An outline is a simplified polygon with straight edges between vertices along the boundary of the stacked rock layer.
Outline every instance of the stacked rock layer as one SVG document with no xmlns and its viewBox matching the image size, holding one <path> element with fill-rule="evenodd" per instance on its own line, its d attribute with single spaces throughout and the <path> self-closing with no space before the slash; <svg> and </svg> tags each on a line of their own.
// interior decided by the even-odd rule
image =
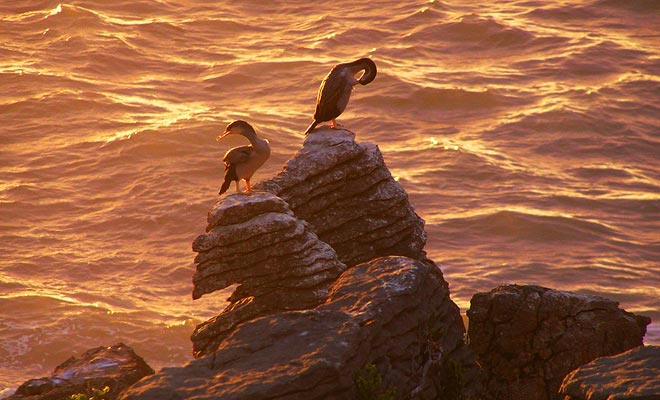
<svg viewBox="0 0 660 400">
<path fill-rule="evenodd" d="M 400 255 L 422 260 L 427 259 L 423 248 L 426 241 L 424 222 L 414 211 L 403 188 L 394 180 L 385 164 L 381 153 L 376 145 L 369 143 L 356 143 L 354 135 L 347 130 L 318 129 L 313 133 L 307 136 L 302 148 L 285 166 L 282 172 L 272 179 L 256 186 L 277 195 L 287 202 L 297 217 L 311 223 L 319 239 L 329 244 L 337 253 L 341 261 L 350 266 L 382 256 L 391 255 Z"/>
<path fill-rule="evenodd" d="M 388 390 L 398 398 L 425 399 L 456 398 L 457 385 L 471 385 L 473 382 L 443 381 L 443 377 L 456 375 L 442 373 L 448 368 L 468 371 L 451 356 L 462 351 L 464 330 L 458 309 L 450 299 L 447 284 L 436 266 L 403 257 L 384 257 L 359 265 L 344 272 L 331 288 L 326 303 L 310 310 L 282 312 L 243 322 L 219 346 L 218 351 L 196 359 L 184 367 L 165 369 L 135 385 L 126 392 L 123 399 L 159 400 L 168 399 L 224 399 L 241 400 L 292 399 L 319 400 L 361 398 L 381 398 L 379 394 Z M 369 387 L 367 392 L 357 393 L 356 376 L 372 367 L 383 380 L 379 387 Z"/>
<path fill-rule="evenodd" d="M 596 296 L 581 295 L 534 286 L 504 285 L 485 293 L 479 293 L 473 296 L 468 314 L 470 321 L 468 334 L 470 346 L 478 356 L 486 377 L 486 391 L 495 399 L 523 399 L 536 400 L 561 399 L 558 390 L 565 375 L 577 367 L 602 356 L 617 354 L 641 345 L 650 319 L 621 310 L 616 302 Z"/>
<path fill-rule="evenodd" d="M 248 196 L 236 194 L 222 198 L 209 213 L 207 233 L 197 237 L 192 248 L 199 253 L 196 258 L 196 271 L 193 278 L 193 298 L 198 298 L 205 294 L 228 287 L 233 284 L 239 284 L 229 299 L 230 304 L 221 314 L 197 327 L 192 337 L 195 355 L 199 356 L 214 351 L 222 340 L 241 322 L 281 310 L 296 310 L 314 307 L 326 299 L 328 288 L 346 267 L 338 259 L 333 249 L 319 240 L 307 223 L 295 217 L 285 201 L 265 191 Z"/>
</svg>

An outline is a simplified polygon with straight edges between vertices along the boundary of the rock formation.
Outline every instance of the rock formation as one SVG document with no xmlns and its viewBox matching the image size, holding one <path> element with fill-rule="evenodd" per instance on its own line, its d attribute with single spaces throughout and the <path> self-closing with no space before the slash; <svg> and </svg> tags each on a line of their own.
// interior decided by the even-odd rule
<svg viewBox="0 0 660 400">
<path fill-rule="evenodd" d="M 468 335 L 470 346 L 478 356 L 486 377 L 486 391 L 495 399 L 559 399 L 558 390 L 564 376 L 577 367 L 598 357 L 616 354 L 640 345 L 650 319 L 627 312 L 618 308 L 618 303 L 600 297 L 581 295 L 534 286 L 507 285 L 498 287 L 487 293 L 479 293 L 473 296 L 468 314 L 470 322 Z"/>
<path fill-rule="evenodd" d="M 294 216 L 286 202 L 274 195 L 265 192 L 249 195 L 235 194 L 221 198 L 209 214 L 207 233 L 197 237 L 192 248 L 199 253 L 195 260 L 197 264 L 193 280 L 194 284 L 193 297 L 198 298 L 203 295 L 235 284 L 239 284 L 229 299 L 230 304 L 221 314 L 197 327 L 192 337 L 194 354 L 198 356 L 213 352 L 227 335 L 242 322 L 279 311 L 312 308 L 326 299 L 329 287 L 346 266 L 338 260 L 334 250 L 319 240 L 308 224 Z"/>
<path fill-rule="evenodd" d="M 470 310 L 469 348 L 464 341 L 465 330 L 457 306 L 450 300 L 448 287 L 439 268 L 426 258 L 424 221 L 416 215 L 403 190 L 392 178 L 376 145 L 356 142 L 349 131 L 320 129 L 307 136 L 303 147 L 275 178 L 255 186 L 253 195 L 234 194 L 221 198 L 209 213 L 207 232 L 195 238 L 194 299 L 237 283 L 224 312 L 197 327 L 192 337 L 195 360 L 182 367 L 166 368 L 128 388 L 120 397 L 125 400 L 231 399 L 235 400 L 389 398 L 420 400 L 443 399 L 482 399 L 482 372 L 477 366 L 475 352 L 485 372 L 485 398 L 515 400 L 558 399 L 557 390 L 563 377 L 573 369 L 600 356 L 619 353 L 641 344 L 649 319 L 620 310 L 614 301 L 531 286 L 506 285 L 474 296 Z M 23 391 L 42 386 L 30 384 Z"/>
<path fill-rule="evenodd" d="M 356 143 L 353 134 L 346 130 L 318 130 L 307 137 L 302 148 L 285 166 L 282 172 L 273 179 L 255 186 L 255 194 L 247 196 L 237 194 L 222 198 L 209 213 L 207 233 L 199 236 L 193 243 L 193 250 L 197 252 L 193 298 L 236 284 L 240 284 L 229 299 L 230 303 L 221 314 L 198 326 L 192 337 L 195 357 L 213 352 L 227 335 L 242 322 L 279 311 L 312 308 L 325 300 L 328 287 L 346 267 L 382 256 L 400 255 L 426 261 L 424 221 L 415 214 L 404 191 L 392 178 L 377 147 L 369 143 Z"/>
<path fill-rule="evenodd" d="M 13 400 L 25 399 L 36 400 L 60 400 L 67 399 L 73 394 L 83 393 L 91 397 L 92 389 L 103 390 L 106 386 L 110 389 L 106 397 L 114 397 L 122 391 L 145 376 L 153 374 L 154 370 L 128 346 L 121 343 L 108 347 L 100 347 L 87 351 L 79 357 L 72 357 L 57 367 L 50 377 L 29 380 L 21 385 L 13 396 L 7 398 Z"/>
<path fill-rule="evenodd" d="M 166 370 L 132 389 L 127 398 L 164 398 L 218 396 L 222 398 L 274 398 L 291 392 L 287 398 L 344 398 L 354 391 L 353 375 L 372 363 L 378 368 L 386 384 L 413 398 L 431 398 L 440 392 L 461 391 L 468 381 L 475 381 L 475 363 L 463 342 L 464 329 L 457 306 L 449 298 L 448 287 L 436 265 L 426 259 L 424 221 L 415 214 L 403 189 L 392 178 L 377 147 L 368 143 L 357 144 L 352 133 L 341 130 L 318 130 L 307 137 L 303 147 L 274 179 L 255 186 L 253 195 L 232 195 L 222 198 L 209 213 L 207 233 L 197 237 L 192 247 L 197 254 L 193 298 L 237 284 L 229 305 L 221 314 L 197 327 L 192 337 L 196 359 L 184 368 Z M 348 265 L 353 267 L 338 278 Z"/>
<path fill-rule="evenodd" d="M 361 264 L 344 272 L 331 288 L 324 303 L 310 310 L 281 312 L 242 323 L 220 344 L 216 352 L 197 358 L 182 368 L 167 368 L 133 386 L 121 397 L 125 400 L 212 399 L 252 400 L 267 399 L 354 399 L 356 385 L 354 381 L 356 375 L 373 364 L 383 380 L 382 387 L 397 391 L 397 398 L 436 399 L 459 386 L 469 384 L 469 364 L 460 365 L 456 355 L 464 350 L 463 337 L 464 331 L 458 308 L 449 298 L 447 284 L 436 266 L 404 257 L 383 257 Z M 448 368 L 465 373 L 443 373 Z M 450 376 L 454 381 L 442 380 Z"/>
<path fill-rule="evenodd" d="M 284 167 L 282 172 L 272 179 L 256 186 L 280 197 L 287 202 L 297 217 L 310 223 L 318 237 L 334 249 L 343 263 L 350 266 L 385 255 L 402 255 L 421 260 L 427 259 L 423 248 L 426 241 L 424 222 L 414 211 L 403 188 L 394 180 L 385 164 L 381 153 L 376 145 L 369 143 L 356 143 L 354 134 L 345 130 L 334 130 L 327 128 L 317 130 L 306 137 L 303 147 Z"/>
<path fill-rule="evenodd" d="M 578 368 L 565 377 L 560 389 L 560 394 L 565 396 L 563 400 L 606 400 L 610 399 L 625 400 L 660 400 L 660 346 L 641 346 L 615 356 L 599 358 Z"/>
</svg>

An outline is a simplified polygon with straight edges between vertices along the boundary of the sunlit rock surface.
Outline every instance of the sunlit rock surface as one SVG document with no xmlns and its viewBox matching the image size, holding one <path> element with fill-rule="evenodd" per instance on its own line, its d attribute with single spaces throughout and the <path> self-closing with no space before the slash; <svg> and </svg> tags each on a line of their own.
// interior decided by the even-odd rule
<svg viewBox="0 0 660 400">
<path fill-rule="evenodd" d="M 111 389 L 106 397 L 113 398 L 126 388 L 145 376 L 153 374 L 154 370 L 128 346 L 121 343 L 108 347 L 100 347 L 87 351 L 79 357 L 72 357 L 57 367 L 50 377 L 29 380 L 21 385 L 10 399 L 15 400 L 23 399 L 40 400 L 62 400 L 67 399 L 73 394 L 83 393 L 91 397 L 91 389 L 97 389 L 101 390 L 107 386 Z"/>
<path fill-rule="evenodd" d="M 209 214 L 207 232 L 194 240 L 193 249 L 197 252 L 193 294 L 194 298 L 235 284 L 239 285 L 229 299 L 230 303 L 222 313 L 197 327 L 192 337 L 195 355 L 199 356 L 214 351 L 220 343 L 239 323 L 278 311 L 312 308 L 326 299 L 329 287 L 346 266 L 339 261 L 333 249 L 318 239 L 308 223 L 295 217 L 283 200 L 267 192 L 256 192 L 251 195 L 233 194 L 220 199 Z"/>
<path fill-rule="evenodd" d="M 326 302 L 311 310 L 282 312 L 242 323 L 220 344 L 216 352 L 201 357 L 180 368 L 167 368 L 133 386 L 122 399 L 231 399 L 235 400 L 282 399 L 351 399 L 355 395 L 354 374 L 373 363 L 383 378 L 383 386 L 396 388 L 397 398 L 436 399 L 457 389 L 451 385 L 472 385 L 471 360 L 466 356 L 463 341 L 464 330 L 458 309 L 450 299 L 447 284 L 436 266 L 404 257 L 387 257 L 373 260 L 346 270 L 330 289 Z M 456 374 L 443 373 L 448 368 L 461 371 L 461 381 L 443 381 L 443 377 L 455 378 Z"/>
<path fill-rule="evenodd" d="M 319 128 L 307 136 L 302 148 L 286 164 L 282 172 L 272 179 L 256 186 L 279 196 L 287 202 L 297 217 L 311 223 L 319 239 L 330 245 L 337 253 L 341 261 L 350 266 L 382 256 L 401 255 L 421 260 L 427 258 L 423 248 L 426 241 L 424 222 L 414 211 L 403 188 L 394 180 L 385 164 L 381 153 L 376 145 L 369 143 L 357 143 L 353 134 L 349 131 Z"/>
<path fill-rule="evenodd" d="M 627 312 L 618 308 L 618 303 L 600 297 L 583 295 L 533 286 L 505 285 L 486 293 L 479 293 L 473 296 L 468 314 L 470 321 L 468 334 L 470 346 L 478 356 L 486 377 L 486 390 L 494 399 L 559 399 L 558 390 L 564 376 L 577 367 L 599 357 L 617 354 L 640 345 L 650 319 Z"/>
<path fill-rule="evenodd" d="M 255 186 L 253 195 L 234 194 L 221 198 L 209 213 L 206 232 L 195 239 L 192 250 L 196 251 L 193 298 L 238 284 L 224 312 L 197 327 L 192 337 L 195 360 L 182 368 L 168 368 L 128 390 L 125 399 L 346 399 L 355 396 L 354 375 L 374 364 L 382 378 L 384 387 L 396 389 L 398 398 L 433 399 L 473 393 L 479 386 L 480 371 L 476 368 L 476 359 L 463 342 L 465 332 L 458 308 L 450 299 L 448 287 L 438 267 L 426 258 L 424 223 L 413 210 L 403 189 L 393 180 L 376 145 L 355 143 L 352 133 L 339 130 L 318 130 L 307 138 L 302 149 L 285 165 L 283 172 L 271 180 Z"/>
<path fill-rule="evenodd" d="M 255 186 L 256 192 L 252 196 L 234 195 L 223 197 L 209 213 L 207 232 L 196 239 L 192 247 L 197 253 L 193 298 L 236 284 L 240 285 L 229 299 L 230 303 L 221 314 L 198 327 L 193 334 L 194 354 L 198 356 L 214 351 L 222 340 L 240 323 L 275 311 L 304 309 L 314 307 L 324 300 L 329 285 L 346 267 L 382 256 L 400 255 L 426 261 L 424 221 L 416 215 L 404 190 L 394 181 L 377 147 L 369 143 L 356 144 L 353 133 L 343 130 L 320 129 L 307 137 L 302 148 L 284 167 L 283 171 L 273 179 Z"/>
<path fill-rule="evenodd" d="M 599 358 L 575 370 L 566 376 L 560 389 L 560 393 L 565 400 L 660 400 L 660 346 L 640 346 L 619 355 Z"/>
</svg>

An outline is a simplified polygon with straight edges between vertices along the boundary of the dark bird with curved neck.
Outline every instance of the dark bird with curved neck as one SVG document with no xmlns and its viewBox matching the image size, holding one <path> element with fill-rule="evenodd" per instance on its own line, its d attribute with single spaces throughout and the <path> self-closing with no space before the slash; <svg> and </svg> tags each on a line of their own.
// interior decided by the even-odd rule
<svg viewBox="0 0 660 400">
<path fill-rule="evenodd" d="M 232 181 L 236 181 L 236 189 L 237 193 L 241 193 L 239 184 L 241 180 L 245 180 L 247 194 L 251 193 L 250 179 L 259 167 L 261 167 L 270 156 L 270 146 L 268 140 L 260 138 L 250 124 L 242 120 L 238 120 L 229 124 L 226 128 L 223 134 L 219 135 L 216 139 L 218 141 L 231 134 L 236 134 L 244 136 L 249 140 L 251 144 L 232 148 L 225 153 L 223 160 L 225 167 L 224 181 L 219 192 L 220 196 L 227 191 Z"/>
<path fill-rule="evenodd" d="M 377 70 L 375 63 L 370 58 L 362 58 L 352 62 L 335 65 L 323 80 L 319 89 L 318 93 L 315 113 L 312 122 L 305 132 L 305 135 L 309 134 L 319 123 L 323 122 L 330 121 L 330 127 L 335 129 L 337 125 L 335 119 L 344 112 L 349 100 L 350 95 L 356 84 L 366 85 L 374 80 Z M 362 71 L 364 71 L 359 80 L 355 78 L 355 75 Z"/>
</svg>

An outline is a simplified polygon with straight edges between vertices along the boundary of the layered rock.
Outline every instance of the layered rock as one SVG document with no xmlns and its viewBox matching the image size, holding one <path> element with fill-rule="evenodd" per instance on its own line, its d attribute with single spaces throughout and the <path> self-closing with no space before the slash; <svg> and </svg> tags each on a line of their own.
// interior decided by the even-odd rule
<svg viewBox="0 0 660 400">
<path fill-rule="evenodd" d="M 575 368 L 596 358 L 620 353 L 640 345 L 650 319 L 627 312 L 618 308 L 618 303 L 600 297 L 581 295 L 534 286 L 507 285 L 498 287 L 487 293 L 479 293 L 473 296 L 468 314 L 470 321 L 468 334 L 470 346 L 478 356 L 486 377 L 486 390 L 494 399 L 559 399 L 558 390 L 563 377 Z"/>
<path fill-rule="evenodd" d="M 213 352 L 224 338 L 240 323 L 260 316 L 279 311 L 311 308 L 325 301 L 329 287 L 346 266 L 339 261 L 333 249 L 318 239 L 308 223 L 295 217 L 286 202 L 274 195 L 264 192 L 250 195 L 234 194 L 222 198 L 209 213 L 207 233 L 197 237 L 192 248 L 199 253 L 196 258 L 196 271 L 193 278 L 193 297 L 198 298 L 203 295 L 235 284 L 239 284 L 229 299 L 230 303 L 222 313 L 197 327 L 192 337 L 194 354 L 198 356 Z"/>
<path fill-rule="evenodd" d="M 297 217 L 309 222 L 320 239 L 331 246 L 346 265 L 350 266 L 382 256 L 391 255 L 402 255 L 421 260 L 427 258 L 423 249 L 426 239 L 423 221 L 414 211 L 403 188 L 394 180 L 385 164 L 381 153 L 376 145 L 369 143 L 356 143 L 354 134 L 345 130 L 335 130 L 327 128 L 317 130 L 307 136 L 302 148 L 285 166 L 282 172 L 272 179 L 256 186 L 277 195 L 287 202 Z"/>
<path fill-rule="evenodd" d="M 278 311 L 312 308 L 325 299 L 328 287 L 346 266 L 388 255 L 402 255 L 426 261 L 424 221 L 415 214 L 404 191 L 392 178 L 377 147 L 368 143 L 358 144 L 347 130 L 318 130 L 307 137 L 302 149 L 286 164 L 282 172 L 274 178 L 255 187 L 260 192 L 251 196 L 231 195 L 220 200 L 209 214 L 207 232 L 195 240 L 193 248 L 197 253 L 193 298 L 236 284 L 240 284 L 230 298 L 230 304 L 221 314 L 198 327 L 193 334 L 194 354 L 198 356 L 214 351 L 222 340 L 240 323 Z"/>
<path fill-rule="evenodd" d="M 615 356 L 599 358 L 578 368 L 566 376 L 560 388 L 560 393 L 564 400 L 660 400 L 660 346 L 641 346 Z"/>
<path fill-rule="evenodd" d="M 105 394 L 109 398 L 114 398 L 122 391 L 142 378 L 154 373 L 153 369 L 129 347 L 122 343 L 107 347 L 100 347 L 89 350 L 79 357 L 72 357 L 58 366 L 50 377 L 29 380 L 21 385 L 13 396 L 7 398 L 13 400 L 25 399 L 36 400 L 57 400 L 68 399 L 71 395 L 81 393 L 91 397 L 94 389 L 102 391 L 106 386 L 110 390 Z"/>
<path fill-rule="evenodd" d="M 282 312 L 242 323 L 220 344 L 217 352 L 198 358 L 182 368 L 167 368 L 133 386 L 122 398 L 147 400 L 190 399 L 306 399 L 354 399 L 356 389 L 355 376 L 373 364 L 382 378 L 382 387 L 396 390 L 396 398 L 435 399 L 457 390 L 455 386 L 469 386 L 469 363 L 455 357 L 464 350 L 463 337 L 464 331 L 458 308 L 449 298 L 447 285 L 436 266 L 403 257 L 385 257 L 366 262 L 344 272 L 331 288 L 326 302 L 311 310 Z M 462 380 L 456 381 L 458 369 Z M 442 378 L 451 377 L 454 381 Z"/>
</svg>

